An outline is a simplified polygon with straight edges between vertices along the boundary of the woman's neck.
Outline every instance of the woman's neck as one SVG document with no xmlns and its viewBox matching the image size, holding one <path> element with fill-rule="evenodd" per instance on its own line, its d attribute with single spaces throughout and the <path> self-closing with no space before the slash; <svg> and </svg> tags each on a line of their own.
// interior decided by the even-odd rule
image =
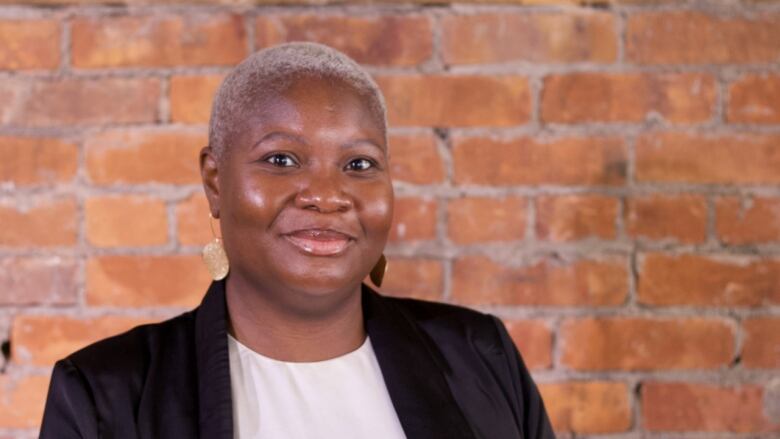
<svg viewBox="0 0 780 439">
<path fill-rule="evenodd" d="M 308 362 L 325 360 L 345 354 L 359 348 L 366 336 L 363 320 L 360 285 L 352 293 L 345 295 L 346 299 L 318 310 L 307 309 L 302 311 L 273 299 L 281 294 L 266 294 L 241 282 L 234 278 L 232 282 L 229 275 L 226 285 L 226 295 L 230 333 L 240 342 L 254 351 L 268 357 L 283 361 L 298 362 Z"/>
</svg>

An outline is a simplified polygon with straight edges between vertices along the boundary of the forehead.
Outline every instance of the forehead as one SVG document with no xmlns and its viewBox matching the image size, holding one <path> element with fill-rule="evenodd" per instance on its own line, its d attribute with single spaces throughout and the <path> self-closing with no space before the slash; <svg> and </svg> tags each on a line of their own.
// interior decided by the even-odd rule
<svg viewBox="0 0 780 439">
<path fill-rule="evenodd" d="M 248 117 L 242 130 L 255 132 L 264 128 L 283 128 L 306 134 L 305 131 L 314 129 L 326 130 L 330 127 L 343 131 L 348 128 L 363 135 L 379 136 L 378 141 L 384 142 L 384 126 L 373 110 L 367 97 L 360 94 L 357 90 L 341 81 L 332 78 L 302 77 L 295 80 L 283 89 L 267 93 L 252 102 L 252 108 L 247 111 Z"/>
</svg>

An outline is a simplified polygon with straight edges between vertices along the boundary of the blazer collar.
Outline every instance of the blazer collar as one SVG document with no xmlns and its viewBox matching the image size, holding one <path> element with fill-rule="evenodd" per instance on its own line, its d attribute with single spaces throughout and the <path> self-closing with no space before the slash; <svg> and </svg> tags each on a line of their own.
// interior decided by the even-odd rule
<svg viewBox="0 0 780 439">
<path fill-rule="evenodd" d="M 472 439 L 474 435 L 452 394 L 444 376 L 447 366 L 430 341 L 411 319 L 389 300 L 363 285 L 362 302 L 366 330 L 369 335 L 393 405 L 408 439 L 443 437 L 458 439 Z M 200 438 L 233 439 L 233 416 L 227 335 L 228 319 L 223 280 L 211 284 L 197 312 L 195 328 L 198 382 L 199 420 Z"/>
</svg>

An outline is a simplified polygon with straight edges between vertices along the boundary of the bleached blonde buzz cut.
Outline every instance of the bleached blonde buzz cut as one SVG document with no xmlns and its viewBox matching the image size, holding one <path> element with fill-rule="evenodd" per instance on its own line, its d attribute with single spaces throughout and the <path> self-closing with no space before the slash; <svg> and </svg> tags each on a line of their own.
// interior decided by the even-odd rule
<svg viewBox="0 0 780 439">
<path fill-rule="evenodd" d="M 343 53 L 326 45 L 310 42 L 291 42 L 270 47 L 259 51 L 251 55 L 234 68 L 225 78 L 218 89 L 213 102 L 209 126 L 209 145 L 217 158 L 223 157 L 237 131 L 242 129 L 247 115 L 255 113 L 265 98 L 278 94 L 286 89 L 296 80 L 302 77 L 310 77 L 334 80 L 354 90 L 357 94 L 365 99 L 369 109 L 381 124 L 385 144 L 387 144 L 387 130 L 386 107 L 384 98 L 377 84 L 359 64 Z"/>
</svg>

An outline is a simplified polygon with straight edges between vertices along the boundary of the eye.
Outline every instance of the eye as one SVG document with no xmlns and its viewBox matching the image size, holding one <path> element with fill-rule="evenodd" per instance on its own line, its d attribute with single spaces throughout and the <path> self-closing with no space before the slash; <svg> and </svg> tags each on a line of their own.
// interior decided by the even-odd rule
<svg viewBox="0 0 780 439">
<path fill-rule="evenodd" d="M 351 161 L 347 164 L 347 170 L 354 171 L 364 171 L 374 167 L 374 163 L 370 160 L 363 158 L 359 158 Z"/>
<path fill-rule="evenodd" d="M 276 167 L 293 167 L 297 165 L 295 159 L 288 154 L 276 153 L 265 158 L 264 161 L 267 162 Z"/>
</svg>

